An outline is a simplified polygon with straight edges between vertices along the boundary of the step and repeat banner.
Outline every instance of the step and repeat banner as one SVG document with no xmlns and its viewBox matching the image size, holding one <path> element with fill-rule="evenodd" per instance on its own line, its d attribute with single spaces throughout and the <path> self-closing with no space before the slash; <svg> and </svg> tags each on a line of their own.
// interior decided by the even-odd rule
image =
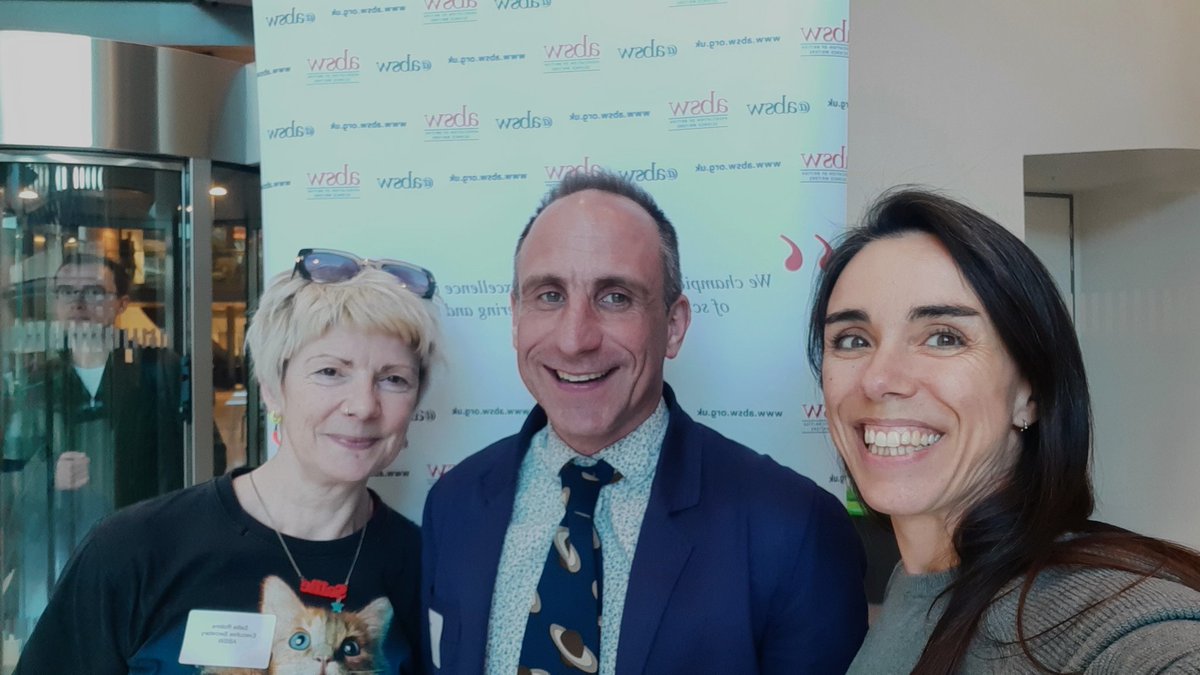
<svg viewBox="0 0 1200 675">
<path fill-rule="evenodd" d="M 518 429 L 533 402 L 518 376 L 511 341 L 509 298 L 515 240 L 543 194 L 569 173 L 608 170 L 637 182 L 654 196 L 678 229 L 686 294 L 693 305 L 693 321 L 680 356 L 667 365 L 667 377 L 689 415 L 807 475 L 844 498 L 845 482 L 826 432 L 822 400 L 804 359 L 806 314 L 814 278 L 832 239 L 844 228 L 847 149 L 848 0 L 392 0 L 387 4 L 260 1 L 254 3 L 261 138 L 266 271 L 286 270 L 301 247 L 326 247 L 414 262 L 432 270 L 439 281 L 444 360 L 409 430 L 410 445 L 372 485 L 391 505 L 418 521 L 427 488 L 465 456 Z"/>
</svg>

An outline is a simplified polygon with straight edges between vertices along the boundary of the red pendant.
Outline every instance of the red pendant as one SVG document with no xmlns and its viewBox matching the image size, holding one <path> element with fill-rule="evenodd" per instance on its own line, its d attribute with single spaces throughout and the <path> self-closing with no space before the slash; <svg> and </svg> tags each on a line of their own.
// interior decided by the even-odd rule
<svg viewBox="0 0 1200 675">
<path fill-rule="evenodd" d="M 345 584 L 332 585 L 327 581 L 320 579 L 301 579 L 300 586 L 300 592 L 314 596 L 333 600 L 339 603 L 345 599 L 349 587 Z"/>
</svg>

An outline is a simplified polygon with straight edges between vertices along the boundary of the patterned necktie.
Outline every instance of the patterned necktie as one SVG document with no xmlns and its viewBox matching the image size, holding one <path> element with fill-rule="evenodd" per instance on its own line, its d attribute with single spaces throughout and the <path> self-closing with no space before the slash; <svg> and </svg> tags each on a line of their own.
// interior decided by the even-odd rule
<svg viewBox="0 0 1200 675">
<path fill-rule="evenodd" d="M 621 475 L 603 460 L 591 467 L 581 466 L 572 461 L 565 464 L 560 473 L 565 514 L 555 533 L 528 619 L 519 662 L 518 675 L 551 675 L 577 673 L 597 673 L 599 664 L 600 644 L 599 626 L 602 594 L 602 562 L 599 538 L 593 523 L 594 511 L 601 488 L 620 479 Z"/>
</svg>

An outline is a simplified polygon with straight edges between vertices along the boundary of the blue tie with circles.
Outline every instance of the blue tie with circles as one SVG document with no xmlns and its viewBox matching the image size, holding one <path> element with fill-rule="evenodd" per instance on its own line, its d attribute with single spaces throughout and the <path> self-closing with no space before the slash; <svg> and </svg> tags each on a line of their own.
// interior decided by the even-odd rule
<svg viewBox="0 0 1200 675">
<path fill-rule="evenodd" d="M 588 468 L 572 462 L 566 463 L 560 472 L 565 514 L 556 530 L 528 618 L 518 669 L 518 675 L 543 672 L 549 675 L 598 672 L 600 648 L 600 621 L 602 590 L 602 561 L 599 538 L 592 520 L 601 488 L 620 479 L 620 474 L 603 460 Z"/>
</svg>

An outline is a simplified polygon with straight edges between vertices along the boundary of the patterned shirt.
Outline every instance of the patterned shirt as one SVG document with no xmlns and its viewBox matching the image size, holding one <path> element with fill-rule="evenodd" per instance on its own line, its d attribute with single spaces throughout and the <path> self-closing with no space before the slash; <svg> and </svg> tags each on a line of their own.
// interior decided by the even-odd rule
<svg viewBox="0 0 1200 675">
<path fill-rule="evenodd" d="M 586 466 L 603 459 L 623 475 L 622 480 L 601 489 L 595 512 L 595 525 L 601 542 L 603 563 L 603 601 L 601 621 L 601 646 L 599 675 L 614 675 L 621 620 L 634 555 L 669 419 L 665 403 L 661 401 L 652 415 L 633 432 L 589 458 L 577 454 L 547 426 L 534 436 L 520 468 L 513 513 L 504 539 L 490 612 L 486 658 L 487 675 L 511 675 L 517 671 L 529 611 L 557 526 L 564 516 L 559 470 L 570 460 Z"/>
</svg>

